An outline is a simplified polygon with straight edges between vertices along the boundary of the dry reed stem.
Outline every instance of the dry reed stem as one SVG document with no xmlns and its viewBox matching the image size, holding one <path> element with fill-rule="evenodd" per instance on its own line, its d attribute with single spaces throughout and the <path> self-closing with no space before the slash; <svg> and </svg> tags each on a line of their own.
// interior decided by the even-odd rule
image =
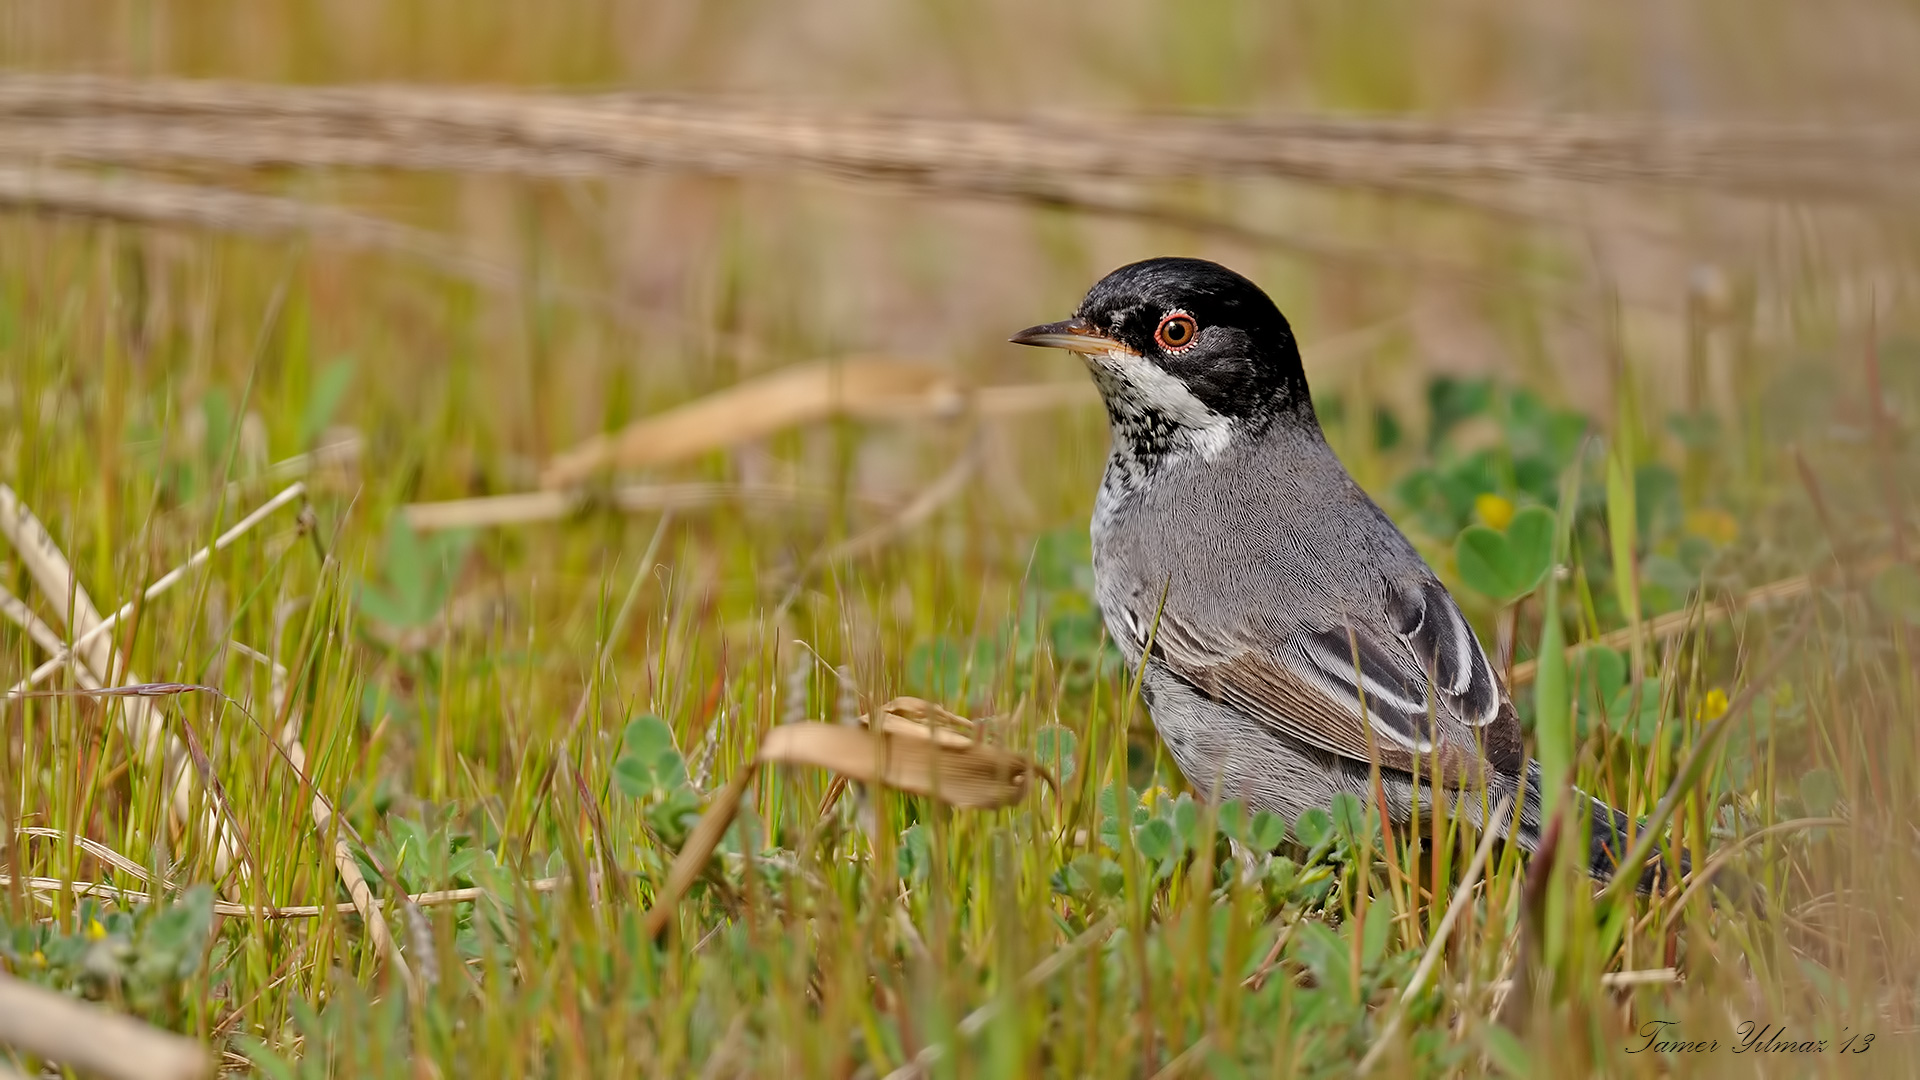
<svg viewBox="0 0 1920 1080">
<path fill-rule="evenodd" d="M 1753 194 L 1861 198 L 1911 198 L 1910 171 L 1920 159 L 1920 133 L 1904 122 L 1769 123 L 1632 117 L 1493 115 L 1445 120 L 1299 116 L 1263 119 L 1047 115 L 1018 119 L 840 112 L 766 101 L 539 94 L 396 86 L 304 87 L 186 80 L 14 75 L 0 79 L 0 151 L 36 158 L 137 164 L 159 159 L 212 160 L 250 166 L 351 166 L 578 176 L 660 167 L 722 174 L 800 170 L 850 178 L 1015 192 L 1047 180 L 1269 177 L 1418 194 L 1462 183 L 1549 180 L 1680 185 Z"/>
<path fill-rule="evenodd" d="M 36 585 L 71 631 L 70 657 L 77 681 L 90 690 L 114 683 L 136 687 L 143 682 L 135 672 L 119 668 L 111 640 L 104 635 L 112 624 L 100 617 L 90 597 L 48 531 L 7 485 L 0 484 L 0 531 L 12 545 Z M 197 779 L 187 746 L 167 729 L 152 702 L 136 695 L 124 698 L 117 716 L 128 741 L 148 764 L 158 758 L 163 762 L 172 815 L 183 827 L 195 820 L 193 801 Z M 233 870 L 245 875 L 233 826 L 217 812 L 217 805 L 209 805 L 199 816 L 200 831 L 213 850 L 216 874 L 223 879 Z M 115 614 L 114 623 L 131 611 L 131 604 Z"/>
<path fill-rule="evenodd" d="M 1640 986 L 1673 984 L 1681 981 L 1680 973 L 1675 967 L 1602 973 L 1598 984 L 1604 989 L 1610 990 L 1627 989 Z M 1497 993 L 1509 993 L 1515 986 L 1514 980 L 1507 979 L 1490 984 L 1488 989 Z"/>
<path fill-rule="evenodd" d="M 817 571 L 840 560 L 873 551 L 926 522 L 941 508 L 965 490 L 983 455 L 981 438 L 976 434 L 958 459 L 891 519 L 816 554 L 794 575 L 779 603 L 775 607 L 772 621 L 778 622 L 798 599 L 807 583 Z"/>
<path fill-rule="evenodd" d="M 556 456 L 541 479 L 547 489 L 574 487 L 602 470 L 665 464 L 761 438 L 787 428 L 842 417 L 871 421 L 912 422 L 929 418 L 1004 417 L 1062 408 L 1095 406 L 1101 401 L 1088 380 L 970 387 L 961 373 L 934 365 L 876 357 L 854 356 L 785 367 L 631 423 L 617 432 L 595 436 Z M 1315 358 L 1323 363 L 1377 348 L 1405 317 L 1397 316 L 1336 335 L 1316 345 Z M 473 514 L 497 513 L 507 520 L 546 520 L 565 514 L 572 504 L 528 495 L 500 496 L 497 510 L 481 510 L 472 499 Z"/>
<path fill-rule="evenodd" d="M 332 832 L 332 858 L 338 874 L 378 953 L 384 956 L 412 999 L 418 1001 L 424 990 L 402 953 L 359 867 L 347 838 L 348 828 L 344 820 L 336 823 L 334 809 L 312 781 L 306 767 L 306 753 L 293 723 L 289 722 L 282 733 L 281 740 L 287 762 L 304 788 L 312 793 L 310 811 L 317 834 L 324 843 Z M 416 902 L 403 893 L 394 899 L 402 905 Z"/>
<path fill-rule="evenodd" d="M 1743 611 L 1795 599 L 1811 592 L 1815 581 L 1810 576 L 1802 575 L 1759 586 L 1731 600 L 1721 600 L 1700 608 L 1686 608 L 1607 633 L 1591 640 L 1567 647 L 1567 655 L 1571 657 L 1593 647 L 1620 648 L 1634 643 L 1636 633 L 1643 634 L 1649 644 L 1661 642 L 1678 635 L 1697 625 L 1726 620 Z M 1510 688 L 1529 683 L 1536 677 L 1538 663 L 1537 659 L 1515 664 L 1507 681 Z"/>
<path fill-rule="evenodd" d="M 828 550 L 823 561 L 829 563 L 867 553 L 924 524 L 942 507 L 961 493 L 979 464 L 981 456 L 981 441 L 976 438 L 970 442 L 959 458 L 891 519 L 848 539 Z"/>
<path fill-rule="evenodd" d="M 832 492 L 768 484 L 686 483 L 620 486 L 605 494 L 576 491 L 538 491 L 403 505 L 402 512 L 411 528 L 420 532 L 533 524 L 558 520 L 602 505 L 626 513 L 694 510 L 736 503 L 776 506 L 826 505 L 832 501 Z M 885 508 L 893 505 L 887 501 L 868 498 L 860 500 Z"/>
<path fill-rule="evenodd" d="M 938 739 L 926 729 L 888 723 L 877 732 L 836 724 L 808 722 L 776 726 L 764 738 L 758 757 L 761 762 L 819 766 L 864 783 L 876 783 L 912 794 L 933 797 L 962 809 L 997 809 L 1025 796 L 1037 769 L 1023 756 L 982 743 L 955 746 Z"/>
<path fill-rule="evenodd" d="M 48 653 L 57 653 L 65 649 L 65 644 L 54 629 L 48 625 L 24 602 L 4 587 L 0 585 L 0 613 L 22 628 L 35 643 Z"/>
<path fill-rule="evenodd" d="M 210 1075 L 213 1065 L 207 1049 L 197 1042 L 159 1029 L 107 1009 L 92 1005 L 0 973 L 0 1043 L 71 1069 L 116 1080 L 183 1080 Z"/>
<path fill-rule="evenodd" d="M 164 898 L 165 893 L 123 888 L 102 882 L 67 881 L 63 879 L 43 876 L 12 876 L 0 873 L 0 888 L 17 884 L 24 889 L 41 894 L 68 893 L 73 895 L 108 898 L 131 904 L 152 903 Z M 315 918 L 325 914 L 365 914 L 356 902 L 316 905 L 258 906 L 215 899 L 212 909 L 217 915 L 277 920 Z M 432 907 L 474 901 L 496 895 L 494 891 L 483 887 L 467 887 L 411 894 L 410 900 L 417 907 Z M 555 891 L 565 883 L 565 877 L 533 879 L 519 886 L 530 892 L 543 893 Z M 172 882 L 162 883 L 165 888 L 175 887 Z"/>
<path fill-rule="evenodd" d="M 388 252 L 416 259 L 455 276 L 492 289 L 511 289 L 517 284 L 513 273 L 463 255 L 436 234 L 358 213 L 296 200 L 123 175 L 105 176 L 87 172 L 43 167 L 23 168 L 0 165 L 0 207 L 141 224 L 181 226 L 263 237 L 308 236 L 323 245 Z"/>
<path fill-rule="evenodd" d="M 556 457 L 541 478 L 544 488 L 564 488 L 580 483 L 601 470 L 663 464 L 770 435 L 785 428 L 838 416 L 892 418 L 907 415 L 959 415 L 965 403 L 956 376 L 938 367 L 872 358 L 851 358 L 785 368 L 635 422 L 615 434 L 597 436 Z"/>
<path fill-rule="evenodd" d="M 41 683 L 64 663 L 70 653 L 84 648 L 105 649 L 108 644 L 101 639 L 123 620 L 131 615 L 139 604 L 152 600 L 170 589 L 194 569 L 208 561 L 214 553 L 229 546 L 281 507 L 305 495 L 305 485 L 297 481 L 257 508 L 215 539 L 213 543 L 197 551 L 184 563 L 174 568 L 149 585 L 138 600 L 128 602 L 107 619 L 95 618 L 89 628 L 75 628 L 78 635 L 70 646 L 43 663 L 27 678 L 10 689 L 16 694 Z M 0 520 L 4 520 L 8 501 L 18 504 L 10 489 L 0 484 Z M 96 671 L 105 681 L 106 675 L 95 664 Z M 136 683 L 140 680 L 129 678 L 125 682 Z M 17 549 L 21 542 L 14 540 Z"/>
</svg>

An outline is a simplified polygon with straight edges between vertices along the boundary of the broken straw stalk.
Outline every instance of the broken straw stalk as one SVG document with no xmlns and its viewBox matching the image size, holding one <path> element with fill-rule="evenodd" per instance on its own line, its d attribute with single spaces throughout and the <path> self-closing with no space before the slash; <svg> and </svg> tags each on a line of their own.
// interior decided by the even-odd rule
<svg viewBox="0 0 1920 1080">
<path fill-rule="evenodd" d="M 220 536 L 210 545 L 199 550 L 185 562 L 149 585 L 138 601 L 129 601 L 111 616 L 96 623 L 76 637 L 72 643 L 36 668 L 27 679 L 11 688 L 11 693 L 19 693 L 38 685 L 60 668 L 73 653 L 96 642 L 132 613 L 140 602 L 150 601 L 170 589 L 194 569 L 203 564 L 216 552 L 227 547 L 281 507 L 305 494 L 305 483 L 296 482 L 244 518 Z M 20 504 L 10 488 L 0 484 L 0 515 L 25 514 L 47 545 L 51 545 L 51 538 Z M 29 556 L 18 537 L 10 529 L 7 534 L 24 558 Z"/>
</svg>

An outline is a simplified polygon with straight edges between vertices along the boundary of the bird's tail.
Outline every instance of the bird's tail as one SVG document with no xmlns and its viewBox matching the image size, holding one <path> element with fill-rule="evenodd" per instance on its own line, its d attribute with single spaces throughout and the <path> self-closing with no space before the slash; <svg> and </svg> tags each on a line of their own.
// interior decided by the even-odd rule
<svg viewBox="0 0 1920 1080">
<path fill-rule="evenodd" d="M 1589 848 L 1586 861 L 1589 873 L 1598 881 L 1610 881 L 1631 847 L 1630 836 L 1638 835 L 1637 822 L 1627 814 L 1575 788 L 1572 797 L 1585 803 L 1589 812 Z M 1528 762 L 1522 805 L 1514 838 L 1528 852 L 1536 851 L 1540 845 L 1544 827 L 1540 794 L 1542 781 L 1539 762 Z M 1656 847 L 1641 869 L 1638 889 L 1644 893 L 1666 883 L 1671 873 L 1664 844 Z M 1493 802 L 1516 795 L 1522 784 L 1519 776 L 1501 776 L 1493 786 L 1490 795 Z M 1689 872 L 1691 865 L 1690 853 L 1683 849 L 1678 852 L 1678 873 L 1683 876 Z M 1504 833 L 1514 824 L 1510 815 L 1509 820 L 1496 826 Z"/>
</svg>

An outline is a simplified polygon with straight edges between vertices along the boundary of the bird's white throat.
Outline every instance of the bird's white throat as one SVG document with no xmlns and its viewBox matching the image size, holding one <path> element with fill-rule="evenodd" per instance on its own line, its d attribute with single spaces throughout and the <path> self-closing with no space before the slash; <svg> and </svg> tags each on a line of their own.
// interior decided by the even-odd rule
<svg viewBox="0 0 1920 1080">
<path fill-rule="evenodd" d="M 1192 453 L 1209 462 L 1220 455 L 1232 442 L 1234 426 L 1232 419 L 1213 410 L 1198 398 L 1184 382 L 1152 362 L 1132 352 L 1117 349 L 1087 357 L 1092 374 L 1109 407 L 1117 447 L 1124 440 L 1134 455 L 1159 459 Z M 1138 464 L 1149 467 L 1152 463 L 1143 461 Z"/>
</svg>

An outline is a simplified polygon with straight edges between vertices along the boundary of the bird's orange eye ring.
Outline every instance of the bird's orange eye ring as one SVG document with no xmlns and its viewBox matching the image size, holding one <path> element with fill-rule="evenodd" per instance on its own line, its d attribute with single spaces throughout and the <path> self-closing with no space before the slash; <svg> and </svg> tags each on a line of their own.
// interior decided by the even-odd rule
<svg viewBox="0 0 1920 1080">
<path fill-rule="evenodd" d="M 1173 312 L 1162 318 L 1156 331 L 1155 337 L 1158 344 L 1169 351 L 1180 351 L 1192 344 L 1198 333 L 1197 323 L 1190 315 L 1180 312 Z"/>
</svg>

